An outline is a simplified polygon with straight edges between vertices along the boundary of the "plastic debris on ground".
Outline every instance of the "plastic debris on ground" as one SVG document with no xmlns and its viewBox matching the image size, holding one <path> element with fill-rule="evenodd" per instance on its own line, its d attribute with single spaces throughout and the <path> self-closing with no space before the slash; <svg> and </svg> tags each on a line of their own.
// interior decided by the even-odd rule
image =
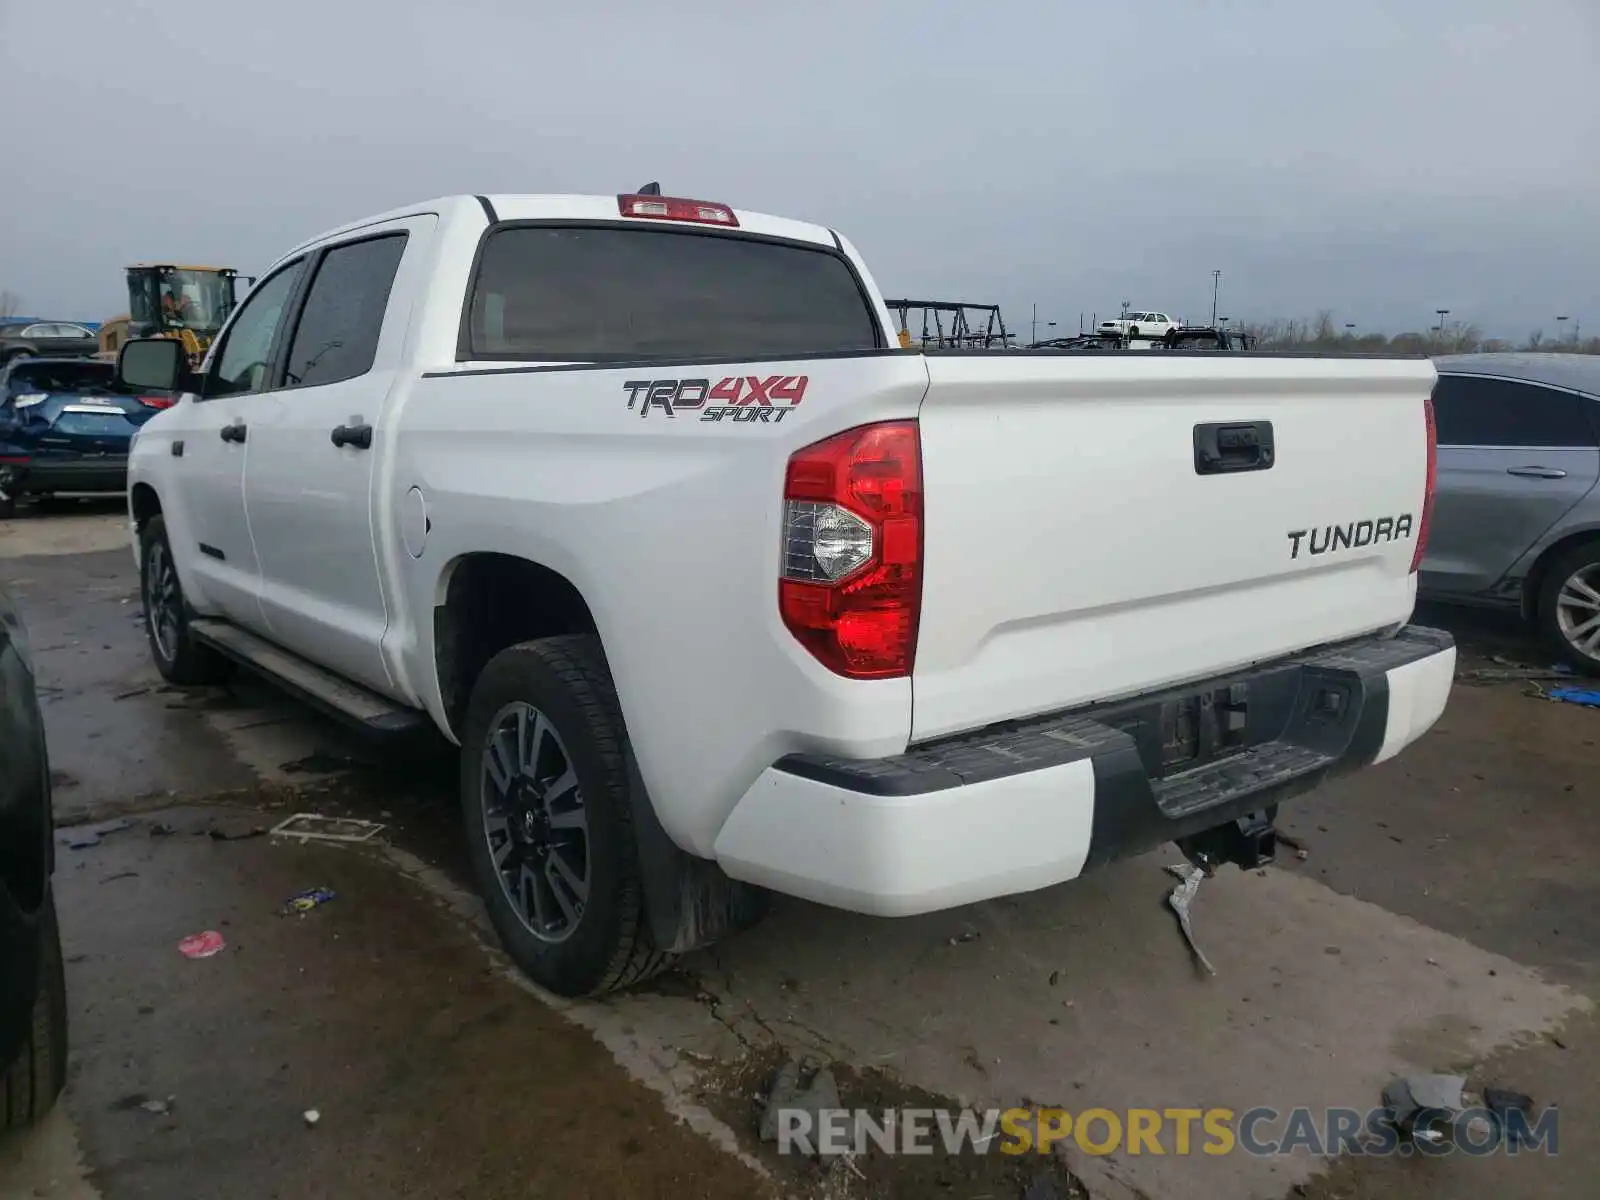
<svg viewBox="0 0 1600 1200">
<path fill-rule="evenodd" d="M 810 1113 L 812 1129 L 820 1128 L 822 1111 L 841 1108 L 836 1081 L 827 1068 L 811 1070 L 808 1082 L 801 1084 L 810 1064 L 791 1058 L 779 1071 L 769 1091 L 758 1131 L 762 1142 L 777 1142 L 780 1131 L 780 1112 L 788 1109 Z"/>
<path fill-rule="evenodd" d="M 168 1115 L 175 1105 L 176 1096 L 168 1096 L 165 1100 L 153 1099 L 145 1101 L 139 1106 L 143 1111 L 156 1115 Z"/>
<path fill-rule="evenodd" d="M 1391 1123 L 1401 1135 L 1415 1141 L 1436 1144 L 1460 1140 L 1464 1134 L 1469 1144 L 1481 1147 L 1492 1131 L 1489 1121 L 1476 1110 L 1486 1106 L 1466 1092 L 1466 1080 L 1463 1076 L 1440 1074 L 1420 1074 L 1394 1079 L 1383 1089 L 1382 1098 Z M 1522 1101 L 1529 1099 L 1514 1093 L 1501 1093 Z"/>
<path fill-rule="evenodd" d="M 302 915 L 336 898 L 336 893 L 331 889 L 323 887 L 309 889 L 290 898 L 279 910 L 279 915 Z"/>
<path fill-rule="evenodd" d="M 233 841 L 246 840 L 264 836 L 268 833 L 266 826 L 256 825 L 242 827 L 214 826 L 210 827 L 205 831 L 212 840 L 219 841 Z"/>
<path fill-rule="evenodd" d="M 70 849 L 85 849 L 98 845 L 104 836 L 132 828 L 133 822 L 125 818 L 93 825 L 77 827 L 67 830 L 62 836 L 61 841 Z"/>
<path fill-rule="evenodd" d="M 1217 972 L 1198 945 L 1191 924 L 1189 911 L 1200 884 L 1205 878 L 1205 873 L 1201 868 L 1189 864 L 1167 865 L 1167 871 L 1182 881 L 1168 896 L 1168 903 L 1177 916 L 1180 928 L 1189 947 L 1197 962 L 1211 975 L 1215 976 Z"/>
<path fill-rule="evenodd" d="M 361 843 L 369 841 L 386 827 L 382 824 L 350 818 L 329 817 L 311 813 L 300 813 L 289 817 L 271 830 L 272 835 L 298 838 L 304 841 L 315 840 L 346 843 Z"/>
<path fill-rule="evenodd" d="M 205 931 L 185 937 L 178 945 L 179 952 L 191 959 L 202 959 L 211 957 L 221 952 L 226 944 L 222 934 L 216 931 Z"/>
<path fill-rule="evenodd" d="M 302 1114 L 305 1125 L 309 1128 L 314 1128 L 319 1124 L 321 1115 L 318 1109 L 308 1109 Z"/>
<path fill-rule="evenodd" d="M 1551 700 L 1576 704 L 1588 707 L 1600 708 L 1600 688 L 1591 689 L 1577 688 L 1555 688 L 1548 693 Z"/>
</svg>

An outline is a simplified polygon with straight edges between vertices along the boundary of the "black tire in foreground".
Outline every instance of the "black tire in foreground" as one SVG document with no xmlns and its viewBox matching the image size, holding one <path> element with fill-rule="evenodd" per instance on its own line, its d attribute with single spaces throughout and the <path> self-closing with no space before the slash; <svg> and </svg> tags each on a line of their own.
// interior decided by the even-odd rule
<svg viewBox="0 0 1600 1200">
<path fill-rule="evenodd" d="M 152 656 L 161 675 L 169 682 L 183 687 L 220 682 L 228 674 L 228 663 L 218 652 L 196 641 L 189 629 L 190 611 L 183 595 L 163 517 L 157 514 L 146 522 L 140 534 L 141 594 L 146 627 Z"/>
<path fill-rule="evenodd" d="M 591 636 L 569 635 L 522 643 L 502 651 L 487 664 L 473 691 L 462 735 L 461 792 L 469 854 L 488 913 L 508 954 L 534 982 L 565 997 L 595 995 L 638 984 L 668 966 L 674 957 L 655 948 L 645 913 L 626 760 L 626 733 L 617 697 L 599 643 Z"/>
<path fill-rule="evenodd" d="M 1600 675 L 1600 538 L 1581 543 L 1562 554 L 1545 574 L 1538 599 L 1537 617 L 1542 634 L 1562 657 L 1577 670 L 1593 675 Z"/>
<path fill-rule="evenodd" d="M 10 1130 L 32 1125 L 50 1112 L 66 1082 L 68 1034 L 67 1027 L 67 1003 L 63 959 L 53 896 L 47 892 L 39 927 L 42 940 L 39 969 L 39 985 L 28 1035 L 17 1058 L 0 1078 L 0 1130 Z"/>
</svg>

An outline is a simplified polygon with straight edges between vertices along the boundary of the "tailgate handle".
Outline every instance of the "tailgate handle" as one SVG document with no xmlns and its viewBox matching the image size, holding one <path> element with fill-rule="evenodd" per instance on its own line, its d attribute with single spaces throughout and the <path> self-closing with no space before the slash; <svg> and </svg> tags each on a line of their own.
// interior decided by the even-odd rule
<svg viewBox="0 0 1600 1200">
<path fill-rule="evenodd" d="M 1196 474 L 1205 475 L 1270 469 L 1275 458 L 1273 428 L 1270 421 L 1220 422 L 1196 424 L 1193 433 L 1194 461 Z"/>
</svg>

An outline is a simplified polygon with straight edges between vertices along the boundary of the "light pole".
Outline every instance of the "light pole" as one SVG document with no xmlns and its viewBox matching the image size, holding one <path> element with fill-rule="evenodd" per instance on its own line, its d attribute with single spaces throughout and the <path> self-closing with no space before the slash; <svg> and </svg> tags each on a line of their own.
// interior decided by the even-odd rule
<svg viewBox="0 0 1600 1200">
<path fill-rule="evenodd" d="M 1565 315 L 1562 315 L 1555 318 L 1558 324 L 1558 329 L 1566 328 L 1563 323 L 1568 321 L 1569 317 Z M 1576 336 L 1574 336 L 1574 341 L 1576 341 Z"/>
<path fill-rule="evenodd" d="M 1213 300 L 1211 318 L 1211 324 L 1214 329 L 1217 324 L 1218 294 L 1220 283 L 1220 277 L 1222 273 L 1220 269 L 1215 269 L 1211 272 L 1213 276 Z"/>
<path fill-rule="evenodd" d="M 1037 302 L 1032 304 L 1032 335 L 1030 340 L 1035 343 L 1038 341 L 1037 336 L 1038 323 L 1037 312 Z M 1055 327 L 1056 322 L 1052 321 L 1046 321 L 1046 327 L 1049 328 Z"/>
<path fill-rule="evenodd" d="M 1445 319 L 1449 314 L 1451 310 L 1442 308 L 1435 310 L 1439 318 L 1439 323 L 1435 330 L 1442 340 L 1445 327 Z"/>
</svg>

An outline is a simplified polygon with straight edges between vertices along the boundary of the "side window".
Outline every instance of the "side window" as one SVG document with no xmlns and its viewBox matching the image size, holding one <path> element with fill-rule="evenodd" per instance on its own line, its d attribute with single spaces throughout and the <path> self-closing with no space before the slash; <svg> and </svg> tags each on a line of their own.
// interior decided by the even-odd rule
<svg viewBox="0 0 1600 1200">
<path fill-rule="evenodd" d="M 216 357 L 205 387 L 206 398 L 261 391 L 265 386 L 274 342 L 288 302 L 303 269 L 303 260 L 297 260 L 255 288 L 243 303 Z"/>
<path fill-rule="evenodd" d="M 1529 383 L 1464 376 L 1443 375 L 1433 393 L 1439 445 L 1505 447 L 1595 447 L 1597 437 L 1584 408 L 1588 402 L 1576 395 Z"/>
<path fill-rule="evenodd" d="M 310 387 L 335 383 L 364 375 L 373 365 L 389 296 L 406 243 L 405 233 L 374 238 L 329 249 L 321 260 L 309 290 L 289 350 L 285 379 L 287 386 Z"/>
</svg>

